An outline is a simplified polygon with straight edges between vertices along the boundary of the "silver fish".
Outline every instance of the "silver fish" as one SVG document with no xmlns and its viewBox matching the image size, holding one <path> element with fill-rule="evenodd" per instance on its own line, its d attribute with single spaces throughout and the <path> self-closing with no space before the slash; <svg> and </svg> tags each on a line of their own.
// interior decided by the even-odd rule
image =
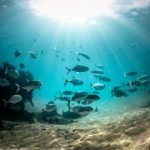
<svg viewBox="0 0 150 150">
<path fill-rule="evenodd" d="M 30 58 L 35 59 L 37 58 L 37 53 L 33 51 L 28 51 L 28 53 L 30 57 Z"/>
<path fill-rule="evenodd" d="M 26 92 L 30 92 L 30 91 L 41 87 L 42 85 L 42 83 L 38 81 L 34 80 L 30 81 L 28 81 L 24 87 L 21 88 L 28 91 Z"/>
<path fill-rule="evenodd" d="M 95 64 L 96 67 L 100 69 L 104 69 L 104 66 L 100 65 L 97 65 Z"/>
<path fill-rule="evenodd" d="M 96 83 L 92 84 L 91 82 L 90 86 L 95 89 L 98 90 L 103 90 L 105 87 L 105 85 L 101 83 Z"/>
<path fill-rule="evenodd" d="M 89 103 L 90 102 L 96 101 L 100 99 L 100 97 L 98 95 L 94 94 L 88 94 L 86 98 L 85 97 L 85 101 Z"/>
<path fill-rule="evenodd" d="M 8 103 L 13 104 L 17 104 L 18 103 L 22 100 L 22 96 L 17 94 L 15 95 L 14 95 L 7 101 L 3 99 L 4 103 L 5 101 L 4 108 L 6 107 Z"/>
<path fill-rule="evenodd" d="M 100 80 L 100 81 L 109 82 L 111 81 L 111 79 L 105 76 L 103 76 L 99 74 L 94 74 L 92 75 Z"/>
<path fill-rule="evenodd" d="M 150 77 L 150 75 L 143 75 L 138 78 L 136 79 L 141 80 L 148 80 Z"/>
<path fill-rule="evenodd" d="M 86 107 L 80 106 L 74 106 L 72 109 L 72 111 L 81 115 L 82 117 L 87 115 L 93 111 L 93 108 L 89 106 L 84 106 Z"/>
<path fill-rule="evenodd" d="M 80 92 L 75 92 L 72 98 L 72 101 L 75 101 L 80 103 L 80 101 L 84 100 L 88 94 L 89 93 L 82 91 L 78 91 Z"/>
<path fill-rule="evenodd" d="M 89 60 L 90 60 L 90 58 L 87 54 L 78 52 L 77 55 L 77 56 L 81 56 Z"/>
<path fill-rule="evenodd" d="M 9 81 L 3 78 L 0 78 L 0 86 L 5 87 L 10 85 Z"/>
<path fill-rule="evenodd" d="M 14 79 L 18 79 L 19 78 L 19 74 L 17 70 L 9 70 L 8 73 L 9 76 Z"/>
<path fill-rule="evenodd" d="M 96 69 L 96 70 L 91 71 L 91 73 L 96 74 L 103 74 L 104 72 L 105 71 L 101 70 Z"/>
</svg>

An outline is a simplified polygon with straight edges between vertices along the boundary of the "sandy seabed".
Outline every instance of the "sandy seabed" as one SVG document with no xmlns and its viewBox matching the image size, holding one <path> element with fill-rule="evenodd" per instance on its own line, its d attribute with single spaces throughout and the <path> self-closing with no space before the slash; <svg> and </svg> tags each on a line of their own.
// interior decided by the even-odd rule
<svg viewBox="0 0 150 150">
<path fill-rule="evenodd" d="M 36 123 L 32 124 L 20 122 L 15 122 L 5 121 L 5 128 L 0 131 L 0 150 L 150 150 L 150 108 L 144 108 L 131 112 L 129 112 L 121 116 L 122 117 L 107 122 L 100 119 L 100 121 L 94 119 L 89 121 L 88 118 L 85 118 L 77 121 L 77 122 L 66 125 L 55 125 Z M 91 116 L 88 117 L 91 118 Z"/>
</svg>

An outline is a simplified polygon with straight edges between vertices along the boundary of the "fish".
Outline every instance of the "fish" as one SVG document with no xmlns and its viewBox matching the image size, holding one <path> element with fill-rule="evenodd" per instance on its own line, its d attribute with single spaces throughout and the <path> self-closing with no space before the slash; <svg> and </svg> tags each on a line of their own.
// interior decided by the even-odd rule
<svg viewBox="0 0 150 150">
<path fill-rule="evenodd" d="M 77 72 L 85 72 L 89 70 L 90 69 L 86 66 L 82 65 L 76 65 L 76 66 L 71 69 L 70 69 L 66 67 L 65 67 L 68 71 L 67 75 L 68 74 L 70 74 L 68 73 L 72 71 Z"/>
<path fill-rule="evenodd" d="M 62 62 L 63 61 L 65 61 L 67 60 L 63 57 L 61 57 Z"/>
<path fill-rule="evenodd" d="M 14 79 L 18 79 L 19 78 L 19 74 L 17 70 L 9 70 L 8 73 L 9 77 L 13 78 Z"/>
<path fill-rule="evenodd" d="M 8 103 L 12 104 L 16 104 L 20 102 L 22 100 L 22 96 L 17 94 L 16 95 L 12 95 L 10 99 L 7 101 L 3 99 L 3 100 L 5 104 L 4 103 L 4 107 L 5 109 Z"/>
<path fill-rule="evenodd" d="M 52 111 L 56 110 L 56 105 L 53 103 L 49 103 L 46 105 L 46 109 L 44 111 L 48 112 L 52 112 Z"/>
<path fill-rule="evenodd" d="M 17 51 L 15 51 L 14 55 L 16 58 L 20 56 L 21 56 L 21 52 Z"/>
<path fill-rule="evenodd" d="M 1 78 L 0 79 L 0 86 L 5 87 L 10 85 L 9 81 L 7 79 Z"/>
<path fill-rule="evenodd" d="M 97 70 L 91 71 L 91 73 L 96 74 L 103 74 L 104 72 L 105 71 L 101 70 L 95 69 Z"/>
<path fill-rule="evenodd" d="M 85 101 L 88 103 L 90 103 L 94 101 L 96 101 L 100 99 L 100 96 L 99 96 L 95 94 L 88 94 L 84 100 Z"/>
<path fill-rule="evenodd" d="M 61 51 L 60 50 L 56 50 L 57 53 L 61 53 Z"/>
<path fill-rule="evenodd" d="M 24 103 L 29 102 L 33 108 L 34 104 L 32 100 L 32 98 L 24 98 L 24 100 L 22 101 L 26 102 Z"/>
<path fill-rule="evenodd" d="M 125 71 L 124 76 L 134 76 L 138 74 L 136 71 L 131 71 L 130 72 L 126 72 Z"/>
<path fill-rule="evenodd" d="M 138 78 L 136 79 L 139 80 L 148 80 L 150 77 L 150 75 L 143 75 Z"/>
<path fill-rule="evenodd" d="M 93 108 L 89 106 L 83 106 L 85 107 L 81 106 L 74 106 L 73 108 L 72 106 L 72 111 L 79 114 L 83 117 L 89 114 L 93 111 Z"/>
<path fill-rule="evenodd" d="M 130 87 L 128 90 L 128 92 L 133 93 L 138 91 L 139 90 L 135 87 Z"/>
<path fill-rule="evenodd" d="M 9 70 L 15 70 L 15 67 L 8 62 L 4 62 L 3 64 L 5 72 L 5 74 L 7 74 Z"/>
<path fill-rule="evenodd" d="M 111 91 L 112 96 L 121 97 L 127 97 L 128 96 L 126 92 L 121 89 L 119 89 Z"/>
<path fill-rule="evenodd" d="M 81 115 L 77 113 L 69 111 L 64 112 L 63 110 L 63 115 L 62 113 L 63 118 L 72 119 L 76 119 L 81 118 Z"/>
<path fill-rule="evenodd" d="M 94 111 L 94 112 L 98 112 L 99 110 L 97 106 Z"/>
<path fill-rule="evenodd" d="M 137 80 L 131 80 L 133 81 L 129 81 L 127 84 L 127 86 L 131 86 L 132 87 L 137 86 L 141 86 L 141 81 Z"/>
<path fill-rule="evenodd" d="M 118 85 L 111 87 L 112 92 L 113 91 L 121 89 L 121 85 Z"/>
<path fill-rule="evenodd" d="M 91 93 L 94 94 L 98 95 L 99 93 L 99 91 L 97 90 L 95 90 Z"/>
<path fill-rule="evenodd" d="M 38 81 L 34 80 L 30 81 L 27 81 L 26 85 L 22 87 L 20 87 L 28 92 L 32 91 L 33 90 L 41 87 L 42 85 L 42 83 Z"/>
<path fill-rule="evenodd" d="M 108 82 L 112 81 L 111 80 L 111 79 L 105 76 L 99 75 L 101 74 L 94 74 L 92 75 L 101 81 Z"/>
<path fill-rule="evenodd" d="M 12 106 L 8 106 L 13 110 L 20 110 L 24 108 L 20 105 L 10 105 Z"/>
<path fill-rule="evenodd" d="M 79 102 L 83 100 L 87 97 L 88 93 L 83 91 L 78 91 L 80 92 L 75 92 L 72 98 L 72 101 L 77 101 L 75 102 L 81 103 Z"/>
<path fill-rule="evenodd" d="M 58 54 L 55 55 L 57 59 L 59 56 Z"/>
<path fill-rule="evenodd" d="M 96 67 L 100 69 L 104 69 L 104 66 L 100 65 L 97 65 L 95 64 Z"/>
<path fill-rule="evenodd" d="M 74 92 L 66 90 L 64 92 L 63 90 L 63 95 L 72 95 Z"/>
<path fill-rule="evenodd" d="M 137 45 L 137 43 L 134 43 L 134 42 L 130 44 L 131 49 L 132 48 L 135 48 Z"/>
<path fill-rule="evenodd" d="M 89 60 L 91 59 L 87 54 L 83 53 L 77 52 L 77 56 L 81 56 Z"/>
<path fill-rule="evenodd" d="M 146 86 L 150 85 L 150 81 L 146 80 L 142 80 L 141 83 L 142 86 Z"/>
<path fill-rule="evenodd" d="M 91 82 L 90 86 L 95 89 L 98 90 L 103 90 L 105 87 L 105 85 L 101 83 L 96 83 L 92 84 Z"/>
<path fill-rule="evenodd" d="M 64 85 L 65 87 L 68 82 L 74 85 L 75 86 L 83 85 L 84 82 L 81 80 L 77 78 L 74 78 L 73 76 L 73 78 L 69 80 L 65 79 L 65 81 Z"/>
<path fill-rule="evenodd" d="M 37 58 L 37 53 L 33 51 L 28 51 L 28 53 L 30 57 L 30 58 L 35 59 Z"/>
<path fill-rule="evenodd" d="M 21 63 L 19 65 L 21 69 L 25 68 L 26 67 L 25 64 Z"/>
<path fill-rule="evenodd" d="M 65 101 L 70 101 L 70 98 L 64 95 L 63 96 L 55 97 L 55 100 L 60 99 L 58 100 Z"/>
</svg>

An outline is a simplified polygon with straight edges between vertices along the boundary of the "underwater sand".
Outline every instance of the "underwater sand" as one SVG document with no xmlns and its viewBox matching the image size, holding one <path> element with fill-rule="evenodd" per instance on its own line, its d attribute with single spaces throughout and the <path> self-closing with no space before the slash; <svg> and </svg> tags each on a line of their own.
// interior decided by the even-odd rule
<svg viewBox="0 0 150 150">
<path fill-rule="evenodd" d="M 89 120 L 90 116 L 86 118 L 77 121 L 77 122 L 66 125 L 53 125 L 37 123 L 32 124 L 19 122 L 15 122 L 5 121 L 5 129 L 0 131 L 0 150 L 43 150 L 150 150 L 150 108 L 143 108 L 135 110 L 116 116 L 116 118 L 110 120 L 111 117 L 106 116 L 103 121 L 101 117 L 99 121 L 97 120 Z"/>
</svg>

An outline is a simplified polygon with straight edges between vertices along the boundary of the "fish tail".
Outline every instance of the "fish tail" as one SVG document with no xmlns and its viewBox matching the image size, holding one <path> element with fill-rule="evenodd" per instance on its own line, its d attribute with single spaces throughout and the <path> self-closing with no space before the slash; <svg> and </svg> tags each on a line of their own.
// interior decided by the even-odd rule
<svg viewBox="0 0 150 150">
<path fill-rule="evenodd" d="M 92 83 L 90 83 L 90 86 L 92 90 Z"/>
<path fill-rule="evenodd" d="M 23 89 L 27 91 L 28 92 L 30 92 L 32 90 L 24 87 L 20 87 Z"/>
<path fill-rule="evenodd" d="M 55 95 L 54 97 L 54 101 L 56 101 L 58 99 Z"/>
<path fill-rule="evenodd" d="M 64 85 L 65 87 L 68 82 L 68 80 L 66 78 L 65 81 Z"/>
<path fill-rule="evenodd" d="M 18 84 L 16 83 L 15 85 L 17 86 L 16 95 L 20 90 L 20 88 Z"/>
<path fill-rule="evenodd" d="M 131 81 L 129 81 L 129 86 L 132 87 L 133 87 L 133 85 Z"/>
<path fill-rule="evenodd" d="M 72 70 L 70 69 L 66 67 L 64 67 L 68 70 L 67 74 L 70 74 L 68 73 Z"/>
<path fill-rule="evenodd" d="M 61 97 L 62 94 L 60 90 L 59 89 L 59 94 Z"/>
</svg>

